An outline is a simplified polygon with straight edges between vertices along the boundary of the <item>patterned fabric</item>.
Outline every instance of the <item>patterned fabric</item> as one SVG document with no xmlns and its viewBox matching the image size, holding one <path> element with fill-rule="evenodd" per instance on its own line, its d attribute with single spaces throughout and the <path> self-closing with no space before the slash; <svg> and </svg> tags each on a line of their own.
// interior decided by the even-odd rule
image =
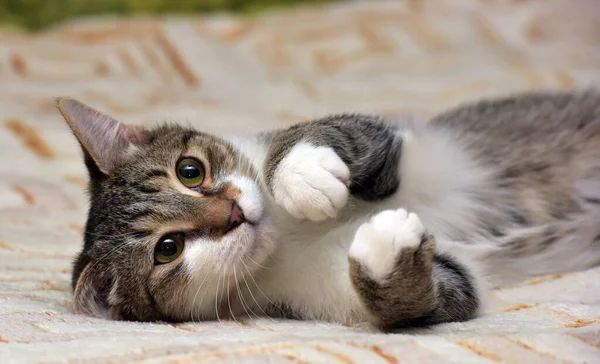
<svg viewBox="0 0 600 364">
<path fill-rule="evenodd" d="M 340 111 L 372 112 L 392 116 L 408 114 L 425 117 L 465 100 L 534 88 L 563 88 L 597 83 L 600 79 L 600 3 L 595 0 L 454 0 L 355 2 L 249 19 L 223 17 L 153 20 L 90 20 L 34 35 L 0 31 L 0 363 L 54 361 L 84 362 L 167 361 L 257 362 L 269 359 L 274 362 L 373 363 L 473 363 L 496 362 L 529 363 L 600 363 L 600 269 L 546 277 L 494 292 L 490 312 L 477 320 L 391 335 L 378 334 L 366 327 L 262 319 L 220 323 L 148 324 L 104 321 L 75 315 L 71 312 L 70 263 L 81 244 L 86 205 L 86 175 L 78 146 L 54 107 L 53 96 L 72 95 L 127 122 L 150 124 L 169 119 L 191 124 L 209 132 L 244 133 L 272 127 L 284 127 L 300 120 Z"/>
</svg>

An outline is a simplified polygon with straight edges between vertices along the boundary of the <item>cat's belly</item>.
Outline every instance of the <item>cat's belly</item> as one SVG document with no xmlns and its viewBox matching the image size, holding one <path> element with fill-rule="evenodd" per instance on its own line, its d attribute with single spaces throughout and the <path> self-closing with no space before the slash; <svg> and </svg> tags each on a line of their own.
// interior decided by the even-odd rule
<svg viewBox="0 0 600 364">
<path fill-rule="evenodd" d="M 344 323 L 352 323 L 366 320 L 366 314 L 350 281 L 348 258 L 348 250 L 355 232 L 361 222 L 338 224 L 324 233 L 315 231 L 313 235 L 305 231 L 296 234 L 292 232 L 279 242 L 279 248 L 273 258 L 274 264 L 260 281 L 261 288 L 269 300 L 275 303 L 284 303 L 295 315 L 308 320 L 323 320 Z"/>
</svg>

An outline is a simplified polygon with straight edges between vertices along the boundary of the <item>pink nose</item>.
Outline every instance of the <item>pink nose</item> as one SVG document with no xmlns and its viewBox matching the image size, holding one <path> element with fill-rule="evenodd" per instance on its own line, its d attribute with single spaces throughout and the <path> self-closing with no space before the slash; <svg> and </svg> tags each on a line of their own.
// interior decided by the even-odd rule
<svg viewBox="0 0 600 364">
<path fill-rule="evenodd" d="M 234 229 L 246 221 L 243 212 L 237 203 L 235 201 L 232 203 L 232 207 L 231 214 L 229 220 L 229 230 L 233 230 Z"/>
</svg>

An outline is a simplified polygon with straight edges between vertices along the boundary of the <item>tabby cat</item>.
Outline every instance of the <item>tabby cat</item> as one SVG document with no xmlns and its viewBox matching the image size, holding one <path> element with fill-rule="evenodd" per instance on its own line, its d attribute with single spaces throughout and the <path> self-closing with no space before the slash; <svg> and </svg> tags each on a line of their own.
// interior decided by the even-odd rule
<svg viewBox="0 0 600 364">
<path fill-rule="evenodd" d="M 190 321 L 265 316 L 350 323 L 368 321 L 383 330 L 464 320 L 475 317 L 485 306 L 485 290 L 536 276 L 584 269 L 600 263 L 600 90 L 591 89 L 565 92 L 532 92 L 462 105 L 425 123 L 402 120 L 394 122 L 370 115 L 340 114 L 249 137 L 211 135 L 189 128 L 170 124 L 149 128 L 124 124 L 71 98 L 57 99 L 59 109 L 81 145 L 89 173 L 91 202 L 82 251 L 75 261 L 72 279 L 75 312 L 114 319 L 148 321 Z"/>
</svg>

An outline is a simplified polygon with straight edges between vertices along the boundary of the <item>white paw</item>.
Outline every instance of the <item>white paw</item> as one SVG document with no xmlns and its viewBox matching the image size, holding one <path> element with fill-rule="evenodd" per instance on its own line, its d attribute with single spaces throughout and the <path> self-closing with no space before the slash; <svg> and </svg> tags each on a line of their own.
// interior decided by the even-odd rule
<svg viewBox="0 0 600 364">
<path fill-rule="evenodd" d="M 368 269 L 373 279 L 384 280 L 394 269 L 398 255 L 403 248 L 417 248 L 421 242 L 425 229 L 418 216 L 403 209 L 389 210 L 378 213 L 368 222 L 360 226 L 356 233 L 352 244 L 349 250 L 349 256 Z"/>
<path fill-rule="evenodd" d="M 350 172 L 347 166 L 330 147 L 318 147 L 305 143 L 300 143 L 294 147 L 280 163 L 275 172 L 272 185 L 274 198 L 278 204 L 282 206 L 293 216 L 300 219 L 308 219 L 314 221 L 319 221 L 335 217 L 340 209 L 345 206 L 349 195 L 348 184 Z"/>
</svg>

